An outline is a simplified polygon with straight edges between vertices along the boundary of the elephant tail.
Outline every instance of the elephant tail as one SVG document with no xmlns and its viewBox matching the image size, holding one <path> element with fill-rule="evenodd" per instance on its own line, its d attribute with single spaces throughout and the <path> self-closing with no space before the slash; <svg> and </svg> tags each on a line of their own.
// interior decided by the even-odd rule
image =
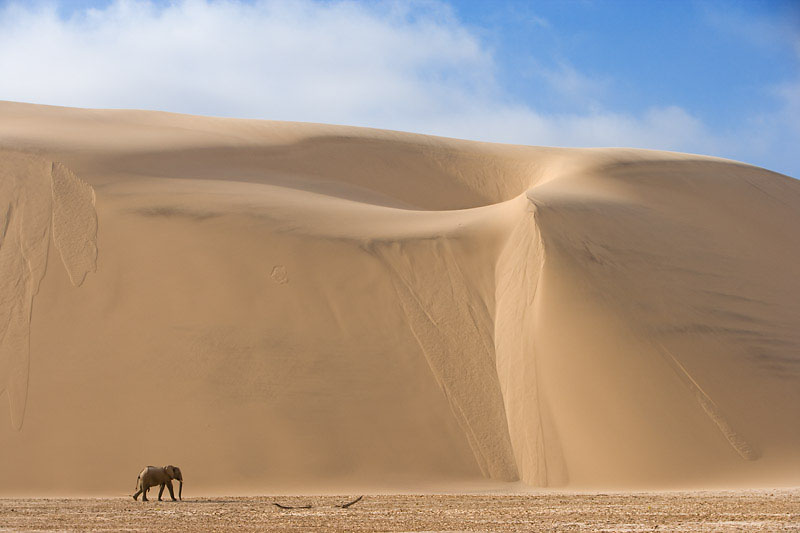
<svg viewBox="0 0 800 533">
<path fill-rule="evenodd" d="M 135 489 L 138 490 L 140 486 L 141 475 L 140 473 L 137 477 L 137 479 Z"/>
</svg>

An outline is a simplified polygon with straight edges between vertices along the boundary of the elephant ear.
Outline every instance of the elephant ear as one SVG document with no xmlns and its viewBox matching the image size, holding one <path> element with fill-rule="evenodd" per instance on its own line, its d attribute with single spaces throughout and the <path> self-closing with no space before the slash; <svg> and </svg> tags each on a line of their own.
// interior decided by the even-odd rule
<svg viewBox="0 0 800 533">
<path fill-rule="evenodd" d="M 98 222 L 95 207 L 95 193 L 92 187 L 77 177 L 71 170 L 61 163 L 53 162 L 52 167 L 53 231 L 53 240 L 59 252 L 64 266 L 73 285 L 80 286 L 83 282 L 87 273 L 96 271 Z"/>
</svg>

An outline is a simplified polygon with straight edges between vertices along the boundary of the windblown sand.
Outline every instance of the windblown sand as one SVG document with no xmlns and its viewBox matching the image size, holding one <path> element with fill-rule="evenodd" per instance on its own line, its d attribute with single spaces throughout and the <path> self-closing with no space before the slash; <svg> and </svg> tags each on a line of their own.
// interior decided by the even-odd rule
<svg viewBox="0 0 800 533">
<path fill-rule="evenodd" d="M 725 532 L 756 531 L 800 531 L 800 493 L 796 491 L 732 491 L 728 492 L 596 494 L 490 495 L 396 495 L 366 496 L 361 502 L 346 510 L 335 507 L 353 496 L 207 498 L 187 501 L 144 504 L 125 499 L 74 499 L 0 500 L 0 531 L 163 531 L 167 532 L 198 531 L 244 531 L 389 532 L 464 532 L 597 531 L 620 532 L 653 531 L 706 531 Z M 273 505 L 274 501 L 314 506 L 310 509 L 280 510 Z"/>
<path fill-rule="evenodd" d="M 442 487 L 520 481 L 530 486 L 613 489 L 798 486 L 800 468 L 800 181 L 742 163 L 694 155 L 627 149 L 563 149 L 499 145 L 348 127 L 194 117 L 152 112 L 67 109 L 5 102 L 0 111 L 0 392 L 0 462 L 0 494 L 10 496 L 115 495 L 133 492 L 137 473 L 147 464 L 181 466 L 190 494 L 261 494 L 273 492 L 435 491 Z M 113 500 L 64 504 L 68 509 L 145 509 Z M 392 510 L 393 499 L 378 500 L 355 511 Z M 479 501 L 466 497 L 453 504 L 468 511 Z M 58 505 L 47 500 L 32 504 L 44 514 Z M 189 503 L 168 509 L 217 508 Z"/>
</svg>

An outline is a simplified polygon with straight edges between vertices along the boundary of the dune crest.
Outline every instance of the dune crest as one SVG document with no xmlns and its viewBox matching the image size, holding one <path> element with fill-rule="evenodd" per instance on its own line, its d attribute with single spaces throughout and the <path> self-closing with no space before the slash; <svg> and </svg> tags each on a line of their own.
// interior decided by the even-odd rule
<svg viewBox="0 0 800 533">
<path fill-rule="evenodd" d="M 0 492 L 105 493 L 129 486 L 142 464 L 180 463 L 195 490 L 216 493 L 341 490 L 345 488 L 422 490 L 522 482 L 541 487 L 665 488 L 796 485 L 800 459 L 800 288 L 792 269 L 800 260 L 800 186 L 796 180 L 742 163 L 695 155 L 624 149 L 565 149 L 499 145 L 341 126 L 207 118 L 138 111 L 83 110 L 0 102 L 0 286 L 2 335 L 0 377 L 11 402 L 11 424 L 0 421 Z M 81 474 L 88 466 L 108 474 L 103 480 L 86 480 Z M 46 267 L 58 252 L 68 276 Z"/>
</svg>

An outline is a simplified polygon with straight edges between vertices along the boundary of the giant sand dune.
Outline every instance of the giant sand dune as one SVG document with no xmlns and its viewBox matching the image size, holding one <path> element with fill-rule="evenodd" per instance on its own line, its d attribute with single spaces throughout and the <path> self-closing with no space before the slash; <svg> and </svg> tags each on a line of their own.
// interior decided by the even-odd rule
<svg viewBox="0 0 800 533">
<path fill-rule="evenodd" d="M 145 111 L 80 110 L 3 102 L 0 106 L 0 464 L 0 494 L 126 494 L 143 465 L 175 463 L 184 470 L 187 494 L 285 491 L 376 490 L 433 490 L 519 481 L 533 487 L 604 488 L 670 488 L 798 485 L 800 469 L 800 181 L 759 168 L 712 157 L 629 149 L 563 149 L 489 144 L 350 127 L 197 117 Z"/>
</svg>

